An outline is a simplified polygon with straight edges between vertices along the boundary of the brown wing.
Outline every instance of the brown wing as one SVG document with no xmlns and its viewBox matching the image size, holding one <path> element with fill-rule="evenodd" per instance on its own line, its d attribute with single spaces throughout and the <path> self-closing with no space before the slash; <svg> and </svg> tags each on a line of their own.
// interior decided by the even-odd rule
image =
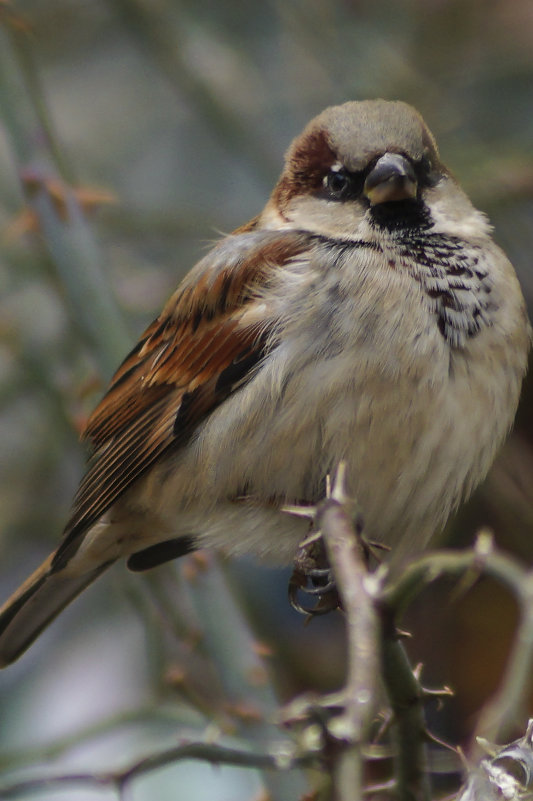
<svg viewBox="0 0 533 801">
<path fill-rule="evenodd" d="M 224 240 L 192 270 L 115 374 L 106 394 L 89 419 L 83 435 L 94 447 L 88 470 L 75 497 L 73 510 L 53 566 L 58 567 L 81 534 L 97 521 L 119 496 L 165 452 L 186 442 L 201 420 L 249 377 L 253 368 L 263 357 L 269 332 L 265 322 L 265 312 L 258 295 L 275 270 L 302 251 L 306 242 L 305 236 L 291 233 L 249 232 Z"/>
</svg>

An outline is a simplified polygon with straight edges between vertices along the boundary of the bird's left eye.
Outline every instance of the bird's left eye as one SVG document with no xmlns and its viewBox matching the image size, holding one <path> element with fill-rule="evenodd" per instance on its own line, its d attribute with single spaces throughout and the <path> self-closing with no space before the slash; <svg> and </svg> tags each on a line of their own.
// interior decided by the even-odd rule
<svg viewBox="0 0 533 801">
<path fill-rule="evenodd" d="M 345 197 L 349 193 L 351 186 L 350 176 L 344 171 L 331 170 L 324 178 L 324 185 L 330 195 L 338 199 Z"/>
<path fill-rule="evenodd" d="M 359 197 L 362 191 L 364 182 L 364 176 L 362 172 L 351 172 L 344 168 L 333 168 L 323 177 L 323 186 L 330 200 L 338 200 L 342 201 Z"/>
</svg>

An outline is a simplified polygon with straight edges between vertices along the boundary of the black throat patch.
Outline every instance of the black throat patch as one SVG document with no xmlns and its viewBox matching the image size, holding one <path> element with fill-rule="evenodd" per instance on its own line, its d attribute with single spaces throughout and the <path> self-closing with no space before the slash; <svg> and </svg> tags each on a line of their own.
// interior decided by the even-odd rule
<svg viewBox="0 0 533 801">
<path fill-rule="evenodd" d="M 490 312 L 496 308 L 491 296 L 492 280 L 483 262 L 481 248 L 456 237 L 439 234 L 432 234 L 413 228 L 405 228 L 395 236 L 395 248 L 398 253 L 399 267 L 409 271 L 419 284 L 437 318 L 438 329 L 451 347 L 458 348 L 464 347 L 468 339 L 474 336 L 484 327 L 492 325 Z"/>
</svg>

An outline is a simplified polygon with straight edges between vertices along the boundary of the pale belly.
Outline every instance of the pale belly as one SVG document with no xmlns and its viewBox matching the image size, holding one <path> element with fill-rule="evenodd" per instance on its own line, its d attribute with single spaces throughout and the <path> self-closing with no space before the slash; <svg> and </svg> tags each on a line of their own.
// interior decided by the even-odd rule
<svg viewBox="0 0 533 801">
<path fill-rule="evenodd" d="M 338 385 L 314 366 L 300 374 L 292 387 L 289 381 L 281 398 L 263 392 L 261 404 L 243 397 L 242 403 L 222 406 L 204 426 L 195 442 L 152 474 L 136 494 L 134 519 L 143 545 L 153 537 L 153 541 L 184 535 L 196 535 L 200 546 L 214 547 L 233 554 L 252 553 L 275 563 L 291 562 L 299 541 L 308 534 L 308 522 L 278 510 L 283 503 L 314 503 L 324 495 L 325 475 L 334 473 L 341 459 L 347 463 L 347 491 L 357 500 L 368 538 L 391 546 L 395 560 L 420 551 L 443 527 L 449 515 L 484 477 L 514 417 L 519 384 L 508 380 L 497 382 L 488 370 L 470 371 L 459 360 L 451 372 L 448 359 L 440 365 L 428 364 L 427 376 L 398 374 L 394 381 L 380 374 Z M 134 538 L 130 536 L 126 551 L 135 550 Z"/>
</svg>

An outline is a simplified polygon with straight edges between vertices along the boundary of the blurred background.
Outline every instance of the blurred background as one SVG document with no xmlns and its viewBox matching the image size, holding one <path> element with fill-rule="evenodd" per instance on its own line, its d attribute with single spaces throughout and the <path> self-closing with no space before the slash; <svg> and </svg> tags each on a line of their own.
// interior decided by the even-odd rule
<svg viewBox="0 0 533 801">
<path fill-rule="evenodd" d="M 56 544 L 85 463 L 78 430 L 119 362 L 189 268 L 221 232 L 228 232 L 262 209 L 281 168 L 283 154 L 293 136 L 323 107 L 348 100 L 378 97 L 407 100 L 418 108 L 437 137 L 443 158 L 477 206 L 491 216 L 497 239 L 514 263 L 531 311 L 533 304 L 533 5 L 527 0 L 270 0 L 260 3 L 231 0 L 0 0 L 0 599 L 4 599 Z M 329 691 L 343 684 L 344 632 L 340 614 L 305 624 L 286 602 L 287 571 L 263 568 L 245 561 L 228 565 L 201 558 L 136 577 L 117 566 L 79 599 L 17 664 L 0 674 L 0 768 L 6 776 L 115 768 L 185 737 L 226 742 L 281 737 L 271 723 L 277 704 L 304 690 Z M 404 623 L 414 636 L 408 647 L 414 662 L 422 661 L 427 685 L 451 684 L 456 697 L 428 710 L 433 731 L 455 743 L 466 743 L 482 705 L 496 688 L 513 635 L 516 611 L 512 597 L 485 579 L 458 598 L 446 581 L 425 592 Z M 481 525 L 493 529 L 499 546 L 533 563 L 533 382 L 529 376 L 514 432 L 483 487 L 449 527 L 448 542 L 468 545 Z M 177 785 L 189 801 L 260 799 L 266 785 L 274 797 L 297 798 L 305 787 L 305 777 L 294 774 L 280 790 L 255 773 L 184 762 L 136 783 L 131 798 L 175 799 Z M 70 792 L 72 799 L 112 797 L 103 790 Z"/>
</svg>

